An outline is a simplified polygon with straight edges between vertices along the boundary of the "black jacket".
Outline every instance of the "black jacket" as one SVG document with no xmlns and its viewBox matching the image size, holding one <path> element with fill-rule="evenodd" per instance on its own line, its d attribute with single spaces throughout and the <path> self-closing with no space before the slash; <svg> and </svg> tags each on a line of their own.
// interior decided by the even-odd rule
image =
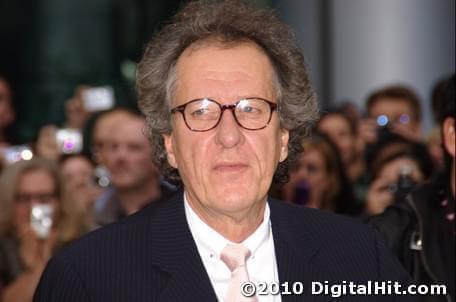
<svg viewBox="0 0 456 302">
<path fill-rule="evenodd" d="M 449 204 L 454 203 L 454 199 L 447 189 L 447 181 L 438 176 L 430 182 L 419 186 L 403 200 L 386 209 L 384 213 L 373 217 L 369 220 L 369 224 L 378 230 L 385 238 L 389 245 L 404 267 L 417 282 L 423 284 L 446 284 L 449 293 L 447 297 L 441 296 L 423 297 L 422 301 L 455 301 L 455 287 L 454 282 L 455 268 L 454 255 L 455 251 L 454 238 L 454 226 L 445 222 L 444 211 L 441 205 L 442 201 L 446 199 Z"/>
<path fill-rule="evenodd" d="M 92 232 L 68 248 L 51 260 L 46 269 L 34 297 L 34 302 L 104 302 L 200 301 L 216 301 L 216 296 L 199 254 L 186 220 L 182 192 L 178 192 L 169 201 L 151 204 L 139 212 L 116 223 Z M 280 282 L 303 282 L 305 295 L 282 295 L 282 301 L 332 301 L 330 296 L 310 296 L 311 281 L 327 281 L 331 284 L 340 283 L 344 280 L 365 283 L 369 280 L 397 280 L 405 284 L 409 281 L 409 277 L 398 262 L 372 229 L 351 219 L 297 206 L 288 205 L 276 200 L 270 200 L 271 222 L 277 263 Z M 342 296 L 336 301 L 416 301 L 404 296 L 373 297 L 359 296 Z"/>
</svg>

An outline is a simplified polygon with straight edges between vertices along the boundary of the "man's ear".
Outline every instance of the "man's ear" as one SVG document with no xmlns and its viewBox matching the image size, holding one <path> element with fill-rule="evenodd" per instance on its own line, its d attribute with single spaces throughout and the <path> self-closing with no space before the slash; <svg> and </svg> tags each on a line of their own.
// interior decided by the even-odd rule
<svg viewBox="0 0 456 302">
<path fill-rule="evenodd" d="M 281 144 L 280 157 L 279 161 L 282 162 L 287 158 L 288 154 L 288 147 L 289 135 L 289 131 L 286 129 L 281 129 Z"/>
<path fill-rule="evenodd" d="M 456 133 L 455 124 L 455 118 L 451 117 L 444 119 L 442 130 L 443 138 L 442 136 L 443 142 L 443 144 L 447 152 L 454 158 L 456 153 L 455 146 L 456 141 L 455 136 L 456 136 L 455 131 Z"/>
<path fill-rule="evenodd" d="M 167 154 L 167 158 L 168 162 L 172 167 L 176 169 L 178 168 L 175 156 L 173 145 L 173 140 L 174 142 L 173 135 L 171 134 L 163 134 L 164 143 Z"/>
</svg>

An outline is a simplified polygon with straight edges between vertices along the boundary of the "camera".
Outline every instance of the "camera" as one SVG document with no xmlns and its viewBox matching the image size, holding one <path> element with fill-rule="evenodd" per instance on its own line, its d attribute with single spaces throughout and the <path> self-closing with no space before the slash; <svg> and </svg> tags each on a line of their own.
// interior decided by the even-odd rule
<svg viewBox="0 0 456 302">
<path fill-rule="evenodd" d="M 81 93 L 83 106 L 86 111 L 91 112 L 101 111 L 111 109 L 114 105 L 114 92 L 111 86 L 102 86 L 100 87 L 96 87 L 85 90 Z"/>
<path fill-rule="evenodd" d="M 48 238 L 53 224 L 53 220 L 54 208 L 52 205 L 44 204 L 36 204 L 32 206 L 31 213 L 30 223 L 32 228 L 36 234 L 40 239 L 44 239 Z"/>
<path fill-rule="evenodd" d="M 6 164 L 10 164 L 23 160 L 29 160 L 33 158 L 33 153 L 31 148 L 27 145 L 19 145 L 15 146 L 12 146 L 1 149 L 0 150 Z"/>
<path fill-rule="evenodd" d="M 417 183 L 413 180 L 412 175 L 412 169 L 413 168 L 408 165 L 404 165 L 400 168 L 400 172 L 399 177 L 397 182 L 391 185 L 389 189 L 392 194 L 393 192 L 395 202 L 400 202 L 404 201 L 407 195 L 413 190 Z"/>
<path fill-rule="evenodd" d="M 83 143 L 83 139 L 82 135 L 80 131 L 75 129 L 59 129 L 56 133 L 56 139 L 58 148 L 62 153 L 67 154 L 74 154 L 82 152 Z"/>
</svg>

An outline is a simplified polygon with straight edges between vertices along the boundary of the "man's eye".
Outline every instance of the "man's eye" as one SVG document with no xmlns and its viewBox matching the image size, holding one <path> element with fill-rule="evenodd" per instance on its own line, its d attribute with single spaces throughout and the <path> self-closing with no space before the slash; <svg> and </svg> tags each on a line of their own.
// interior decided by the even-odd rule
<svg viewBox="0 0 456 302">
<path fill-rule="evenodd" d="M 259 113 L 260 111 L 259 109 L 252 106 L 243 106 L 241 109 L 242 112 L 245 113 Z"/>
<path fill-rule="evenodd" d="M 191 114 L 192 116 L 196 117 L 205 115 L 209 113 L 209 110 L 205 108 L 201 108 L 201 109 L 194 110 Z"/>
</svg>

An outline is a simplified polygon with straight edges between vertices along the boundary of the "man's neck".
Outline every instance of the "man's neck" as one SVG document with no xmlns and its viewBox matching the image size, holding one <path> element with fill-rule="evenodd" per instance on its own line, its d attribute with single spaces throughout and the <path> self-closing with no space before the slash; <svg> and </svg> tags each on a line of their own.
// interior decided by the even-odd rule
<svg viewBox="0 0 456 302">
<path fill-rule="evenodd" d="M 255 232 L 255 231 L 263 221 L 266 203 L 265 202 L 253 204 L 250 208 L 237 213 L 215 213 L 215 211 L 202 207 L 201 203 L 193 202 L 192 198 L 186 195 L 189 205 L 199 218 L 205 222 L 210 227 L 227 239 L 233 242 L 238 243 L 242 242 Z"/>
<path fill-rule="evenodd" d="M 132 188 L 125 189 L 117 188 L 116 191 L 117 198 L 119 202 L 121 207 L 124 211 L 126 215 L 132 214 L 139 210 L 151 201 L 159 198 L 161 194 L 160 183 L 158 179 L 150 178 L 149 181 L 139 186 Z"/>
</svg>

